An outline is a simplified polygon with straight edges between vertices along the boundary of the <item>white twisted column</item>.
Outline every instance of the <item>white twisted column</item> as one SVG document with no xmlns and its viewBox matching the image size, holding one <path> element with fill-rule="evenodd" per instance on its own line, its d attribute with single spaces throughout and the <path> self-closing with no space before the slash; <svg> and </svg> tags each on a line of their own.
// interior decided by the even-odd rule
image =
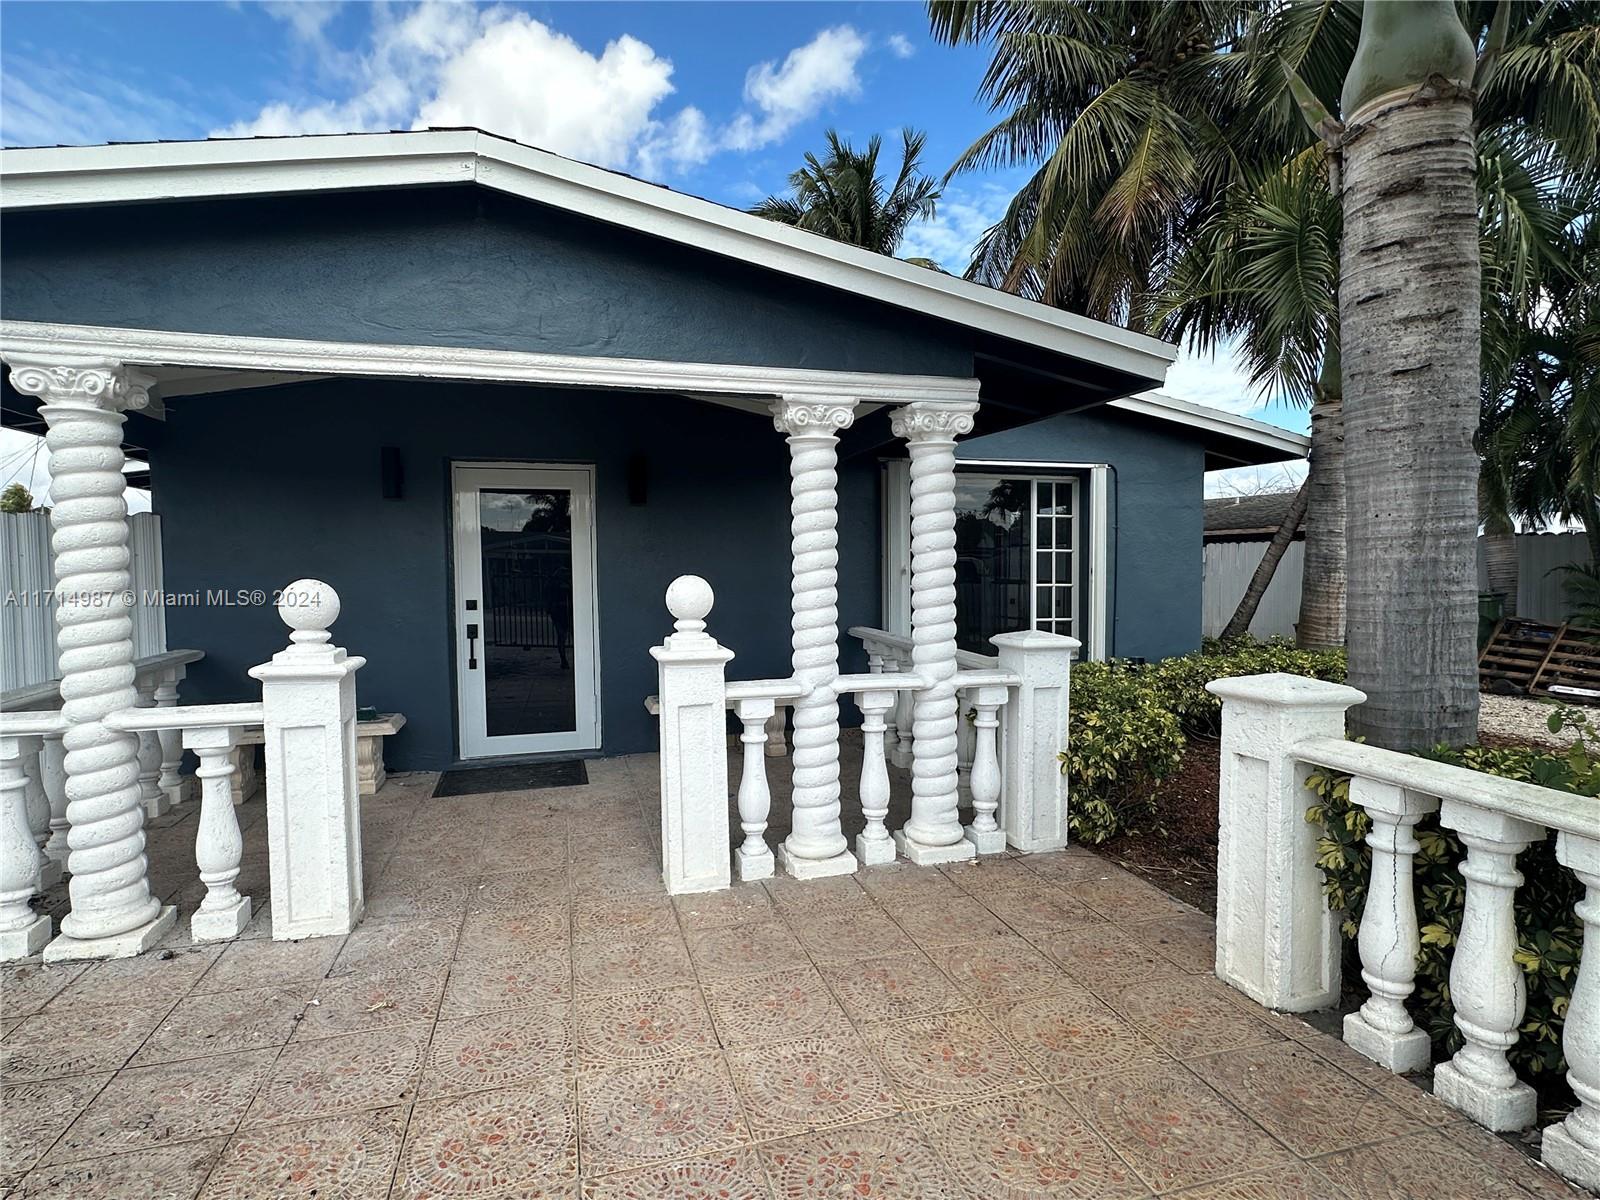
<svg viewBox="0 0 1600 1200">
<path fill-rule="evenodd" d="M 11 380 L 20 392 L 40 397 L 50 459 L 53 539 L 58 599 L 56 611 L 63 703 L 71 909 L 61 920 L 61 935 L 45 948 L 45 959 L 124 957 L 148 949 L 172 926 L 176 913 L 150 894 L 145 857 L 137 737 L 104 725 L 107 714 L 135 706 L 127 512 L 124 498 L 122 431 L 125 410 L 146 405 L 150 379 L 113 361 L 56 361 L 48 363 L 12 362 Z"/>
<path fill-rule="evenodd" d="M 910 466 L 912 583 L 912 671 L 924 681 L 914 697 L 912 715 L 912 812 L 909 822 L 894 835 L 898 848 L 915 864 L 932 864 L 974 857 L 975 845 L 964 838 L 959 816 L 958 741 L 959 706 L 955 687 L 956 663 L 955 437 L 972 431 L 976 401 L 917 401 L 896 410 L 891 419 L 892 432 L 909 442 Z"/>
<path fill-rule="evenodd" d="M 775 429 L 786 434 L 791 455 L 792 615 L 792 673 L 804 691 L 793 703 L 792 765 L 792 830 L 777 854 L 786 871 L 795 877 L 808 878 L 854 872 L 858 863 L 849 850 L 840 822 L 839 705 L 834 686 L 838 676 L 837 434 L 853 421 L 854 399 L 782 398 L 772 403 Z"/>
</svg>

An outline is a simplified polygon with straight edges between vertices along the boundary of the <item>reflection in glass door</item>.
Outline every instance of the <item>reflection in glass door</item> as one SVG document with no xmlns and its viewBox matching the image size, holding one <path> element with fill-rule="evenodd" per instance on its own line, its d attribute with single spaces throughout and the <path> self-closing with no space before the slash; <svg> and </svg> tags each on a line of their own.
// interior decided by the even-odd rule
<svg viewBox="0 0 1600 1200">
<path fill-rule="evenodd" d="M 454 470 L 456 559 L 455 620 L 461 751 L 463 758 L 599 747 L 596 662 L 592 474 L 589 468 L 459 467 Z"/>
</svg>

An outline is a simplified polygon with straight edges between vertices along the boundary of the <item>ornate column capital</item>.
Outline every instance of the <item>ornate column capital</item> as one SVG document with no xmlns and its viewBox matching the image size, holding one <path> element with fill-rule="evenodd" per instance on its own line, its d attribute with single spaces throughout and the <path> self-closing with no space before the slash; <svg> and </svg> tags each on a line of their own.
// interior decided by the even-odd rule
<svg viewBox="0 0 1600 1200">
<path fill-rule="evenodd" d="M 821 398 L 810 396 L 782 396 L 770 404 L 775 430 L 790 436 L 817 436 L 832 437 L 852 424 L 857 399 L 853 397 Z"/>
<path fill-rule="evenodd" d="M 893 411 L 891 415 L 891 431 L 895 437 L 913 441 L 953 441 L 956 437 L 971 433 L 974 427 L 974 418 L 979 406 L 976 401 L 914 401 Z"/>
<path fill-rule="evenodd" d="M 37 396 L 45 404 L 98 409 L 116 412 L 141 409 L 149 404 L 149 390 L 155 379 L 145 372 L 113 360 L 64 357 L 47 359 L 8 358 L 12 384 L 20 393 Z"/>
</svg>

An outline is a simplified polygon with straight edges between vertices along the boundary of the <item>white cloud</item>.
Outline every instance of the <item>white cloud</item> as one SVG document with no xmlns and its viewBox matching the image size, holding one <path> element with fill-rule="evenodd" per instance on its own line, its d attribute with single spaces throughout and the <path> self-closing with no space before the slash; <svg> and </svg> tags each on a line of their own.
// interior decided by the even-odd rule
<svg viewBox="0 0 1600 1200">
<path fill-rule="evenodd" d="M 199 115 L 178 100 L 136 87 L 114 72 L 97 70 L 49 54 L 35 57 L 6 54 L 0 61 L 0 142 L 14 146 L 99 143 L 109 141 L 146 141 L 166 137 L 198 136 L 205 128 Z"/>
<path fill-rule="evenodd" d="M 899 257 L 921 257 L 933 259 L 951 274 L 962 275 L 970 263 L 975 246 L 986 230 L 999 221 L 1013 193 L 1004 183 L 996 178 L 972 183 L 956 182 L 946 187 L 932 219 L 917 222 L 908 228 L 898 251 Z"/>
<path fill-rule="evenodd" d="M 341 7 L 339 0 L 264 0 L 262 7 L 267 14 L 287 25 L 297 38 L 306 43 L 317 44 L 323 42 L 328 25 Z"/>
<path fill-rule="evenodd" d="M 896 58 L 903 59 L 908 59 L 916 53 L 916 47 L 905 34 L 895 33 L 890 35 L 886 41 L 887 47 Z"/>
<path fill-rule="evenodd" d="M 571 157 L 656 178 L 698 166 L 722 150 L 750 151 L 780 140 L 834 98 L 858 94 L 857 64 L 868 49 L 868 40 L 848 25 L 826 29 L 782 59 L 756 64 L 745 78 L 743 110 L 720 128 L 695 106 L 664 114 L 660 108 L 673 93 L 673 63 L 638 38 L 623 34 L 594 55 L 569 37 L 519 11 L 427 0 L 403 12 L 375 5 L 370 46 L 359 55 L 339 54 L 326 45 L 326 31 L 333 9 L 303 16 L 297 3 L 273 10 L 303 42 L 322 45 L 325 64 L 348 86 L 345 98 L 267 104 L 255 117 L 212 131 L 216 137 L 365 131 L 436 126 L 474 126 Z"/>
<path fill-rule="evenodd" d="M 591 55 L 572 40 L 519 13 L 484 29 L 481 35 L 442 65 L 435 95 L 421 106 L 415 121 L 416 127 L 476 125 L 526 143 L 611 168 L 628 164 L 636 143 L 653 129 L 651 110 L 672 91 L 672 64 L 643 42 L 625 35 L 607 44 L 599 56 Z"/>
<path fill-rule="evenodd" d="M 851 26 L 839 26 L 820 31 L 811 41 L 789 53 L 780 67 L 774 60 L 757 64 L 747 73 L 744 96 L 755 111 L 740 112 L 724 134 L 723 143 L 736 150 L 757 149 L 782 139 L 801 122 L 816 114 L 830 99 L 859 94 L 860 84 L 855 68 L 868 48 L 867 40 Z"/>
<path fill-rule="evenodd" d="M 1230 341 L 1218 346 L 1214 353 L 1203 354 L 1188 348 L 1182 349 L 1169 371 L 1162 390 L 1173 396 L 1236 414 L 1251 414 L 1265 407 L 1271 397 L 1264 390 L 1253 388 L 1235 347 Z"/>
</svg>

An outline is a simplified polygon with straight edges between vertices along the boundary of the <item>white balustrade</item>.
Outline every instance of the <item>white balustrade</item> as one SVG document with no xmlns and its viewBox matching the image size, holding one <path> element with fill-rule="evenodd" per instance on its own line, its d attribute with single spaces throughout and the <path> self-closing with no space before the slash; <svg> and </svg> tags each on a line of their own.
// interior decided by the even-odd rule
<svg viewBox="0 0 1600 1200">
<path fill-rule="evenodd" d="M 1420 942 L 1413 883 L 1413 861 L 1419 846 L 1411 831 L 1419 819 L 1439 808 L 1437 799 L 1369 779 L 1354 779 L 1351 784 L 1351 801 L 1365 809 L 1373 822 L 1366 839 L 1372 853 L 1367 905 L 1358 940 L 1363 978 L 1371 994 L 1359 1011 L 1344 1018 L 1344 1040 L 1364 1055 L 1397 1073 L 1424 1070 L 1431 1061 L 1431 1043 L 1426 1032 L 1416 1028 L 1404 1003 L 1413 990 Z"/>
<path fill-rule="evenodd" d="M 187 785 L 181 774 L 183 751 L 181 730 L 165 729 L 157 733 L 160 746 L 160 760 L 157 784 L 169 809 L 182 805 L 186 797 Z M 157 707 L 168 708 L 176 706 L 179 698 L 178 684 L 182 681 L 185 673 L 183 665 L 174 665 L 161 670 L 152 696 Z"/>
<path fill-rule="evenodd" d="M 40 867 L 35 883 L 36 891 L 41 894 L 62 880 L 61 865 L 44 853 L 50 837 L 51 806 L 42 781 L 41 763 L 43 736 L 30 736 L 19 739 L 25 780 L 25 807 L 29 831 L 40 852 Z"/>
<path fill-rule="evenodd" d="M 726 702 L 732 706 L 741 724 L 742 763 L 737 802 L 743 839 L 733 856 L 739 880 L 745 882 L 770 877 L 775 873 L 775 856 L 764 839 L 771 805 L 771 793 L 765 764 L 771 727 L 775 717 L 781 719 L 781 703 L 798 695 L 796 685 L 788 680 L 735 682 L 726 686 Z"/>
<path fill-rule="evenodd" d="M 900 694 L 913 691 L 922 685 L 920 677 L 913 674 L 892 674 L 881 672 L 839 677 L 838 686 L 841 693 L 853 693 L 863 717 L 861 728 L 863 749 L 858 796 L 866 826 L 856 840 L 855 853 L 862 865 L 880 865 L 894 862 L 897 852 L 894 840 L 886 825 L 891 795 L 888 769 L 885 716 Z"/>
<path fill-rule="evenodd" d="M 15 961 L 38 953 L 50 939 L 51 920 L 33 909 L 31 902 L 47 861 L 30 822 L 27 758 L 37 754 L 36 745 L 44 732 L 58 732 L 62 718 L 55 712 L 0 713 L 0 962 Z"/>
<path fill-rule="evenodd" d="M 1495 1132 L 1525 1129 L 1535 1122 L 1538 1104 L 1532 1087 L 1517 1080 L 1506 1053 L 1516 1042 L 1527 999 L 1523 974 L 1514 957 L 1517 945 L 1513 894 L 1524 879 L 1515 866 L 1516 855 L 1546 833 L 1541 826 L 1495 811 L 1481 809 L 1446 798 L 1441 805 L 1440 824 L 1457 832 L 1468 851 L 1460 870 L 1466 881 L 1465 907 L 1449 974 L 1455 1024 L 1465 1040 L 1450 1062 L 1439 1065 L 1434 1071 L 1435 1095 Z"/>
<path fill-rule="evenodd" d="M 1413 874 L 1414 824 L 1437 807 L 1441 826 L 1456 832 L 1464 845 L 1465 906 L 1450 965 L 1450 995 L 1463 1044 L 1451 1059 L 1434 1067 L 1434 1094 L 1491 1130 L 1527 1129 L 1537 1118 L 1534 1090 L 1516 1077 L 1508 1059 L 1524 1014 L 1526 990 L 1516 956 L 1515 891 L 1522 882 L 1516 856 L 1555 830 L 1557 859 L 1583 883 L 1585 895 L 1576 908 L 1588 950 L 1600 944 L 1600 827 L 1594 800 L 1342 739 L 1342 712 L 1365 697 L 1352 689 L 1293 676 L 1270 675 L 1218 681 L 1208 687 L 1223 699 L 1223 758 L 1220 804 L 1217 975 L 1274 1007 L 1303 1009 L 1336 1003 L 1340 991 L 1337 944 L 1328 945 L 1333 919 L 1321 895 L 1314 828 L 1303 820 L 1311 798 L 1302 785 L 1311 768 L 1351 775 L 1351 801 L 1369 814 L 1372 869 L 1357 942 L 1370 999 L 1344 1022 L 1347 1044 L 1396 1072 L 1426 1068 L 1429 1044 L 1404 1008 L 1414 982 L 1419 940 Z M 1581 962 L 1565 1017 L 1563 1044 L 1578 1108 L 1542 1135 L 1546 1165 L 1587 1188 L 1600 1190 L 1600 961 Z"/>
<path fill-rule="evenodd" d="M 56 864 L 61 877 L 65 876 L 69 855 L 65 759 L 62 729 L 42 735 L 39 762 L 41 779 L 50 807 L 50 833 L 44 849 L 46 856 Z"/>
<path fill-rule="evenodd" d="M 965 831 L 965 836 L 974 846 L 977 854 L 994 854 L 1004 852 L 1007 837 L 996 820 L 1002 794 L 1002 778 L 998 743 L 999 709 L 1007 703 L 1010 692 L 1007 680 L 995 673 L 984 673 L 986 678 L 993 676 L 991 682 L 977 683 L 972 675 L 958 676 L 970 695 L 974 711 L 973 728 L 974 749 L 970 773 L 970 788 L 975 818 Z"/>
<path fill-rule="evenodd" d="M 1580 1103 L 1561 1123 L 1544 1130 L 1541 1155 L 1547 1166 L 1594 1191 L 1600 1191 L 1600 969 L 1580 970 L 1569 1000 L 1563 1032 L 1563 1049 L 1568 1065 L 1567 1080 Z M 1557 860 L 1574 871 L 1586 890 L 1575 910 L 1584 926 L 1582 947 L 1600 957 L 1600 829 L 1591 837 L 1564 831 L 1557 834 Z"/>
<path fill-rule="evenodd" d="M 138 778 L 141 797 L 147 819 L 155 819 L 162 815 L 170 806 L 167 796 L 160 786 L 161 768 L 164 752 L 159 736 L 152 730 L 133 731 L 138 740 L 137 758 L 139 774 Z M 135 685 L 138 707 L 152 709 L 157 706 L 155 695 L 159 680 L 149 676 L 140 677 L 136 672 Z"/>
</svg>

